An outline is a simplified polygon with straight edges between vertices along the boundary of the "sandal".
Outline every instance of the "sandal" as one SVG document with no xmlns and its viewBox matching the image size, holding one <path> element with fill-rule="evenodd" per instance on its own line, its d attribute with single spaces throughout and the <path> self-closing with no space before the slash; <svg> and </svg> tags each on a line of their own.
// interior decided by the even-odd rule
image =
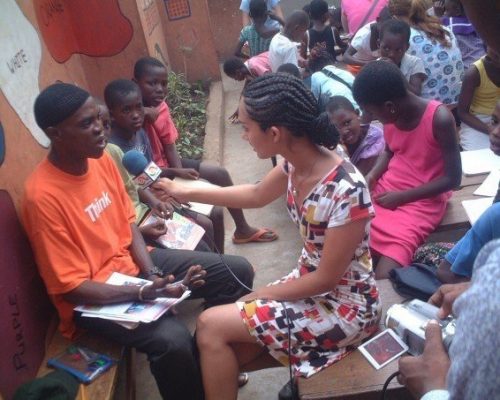
<svg viewBox="0 0 500 400">
<path fill-rule="evenodd" d="M 245 238 L 236 238 L 234 235 L 231 241 L 235 244 L 243 244 L 253 242 L 270 242 L 278 239 L 277 233 L 271 229 L 267 228 L 262 228 L 257 230 L 254 234 L 249 237 Z"/>
</svg>

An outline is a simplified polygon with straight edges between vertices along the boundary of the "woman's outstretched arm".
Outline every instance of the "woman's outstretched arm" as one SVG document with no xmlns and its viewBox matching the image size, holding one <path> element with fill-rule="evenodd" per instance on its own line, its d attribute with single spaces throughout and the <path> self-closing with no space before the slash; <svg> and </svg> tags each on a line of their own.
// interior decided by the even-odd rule
<svg viewBox="0 0 500 400">
<path fill-rule="evenodd" d="M 164 195 L 171 196 L 181 202 L 193 201 L 232 208 L 260 208 L 272 202 L 286 192 L 287 184 L 287 176 L 282 169 L 282 165 L 279 165 L 274 168 L 259 182 L 255 184 L 247 184 L 224 187 L 215 187 L 199 188 L 187 187 L 167 179 L 160 179 L 152 188 L 160 198 Z"/>
</svg>

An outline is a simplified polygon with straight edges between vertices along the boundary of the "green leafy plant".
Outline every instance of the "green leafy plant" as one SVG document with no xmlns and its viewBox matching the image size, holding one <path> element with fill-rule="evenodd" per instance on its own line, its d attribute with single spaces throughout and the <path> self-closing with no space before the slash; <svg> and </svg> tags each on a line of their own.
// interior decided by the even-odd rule
<svg viewBox="0 0 500 400">
<path fill-rule="evenodd" d="M 179 138 L 177 141 L 177 150 L 182 158 L 198 159 L 202 157 L 206 120 L 206 109 L 207 93 L 201 84 L 191 85 L 186 81 L 184 75 L 170 71 L 168 75 L 168 92 L 166 101 L 169 106 L 172 117 L 179 133 Z"/>
</svg>

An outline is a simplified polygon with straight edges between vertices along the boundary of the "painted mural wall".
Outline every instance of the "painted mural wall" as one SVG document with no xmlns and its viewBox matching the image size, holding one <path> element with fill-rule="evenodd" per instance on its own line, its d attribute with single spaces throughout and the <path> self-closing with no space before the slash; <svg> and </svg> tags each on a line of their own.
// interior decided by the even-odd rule
<svg viewBox="0 0 500 400">
<path fill-rule="evenodd" d="M 169 65 L 169 60 L 160 13 L 154 0 L 34 0 L 30 1 L 0 0 L 1 9 L 0 20 L 0 109 L 0 189 L 7 189 L 17 206 L 22 195 L 24 181 L 46 153 L 49 142 L 45 135 L 36 125 L 32 112 L 33 102 L 40 90 L 57 81 L 70 82 L 85 88 L 96 96 L 101 97 L 105 86 L 111 79 L 132 77 L 133 65 L 140 56 L 151 55 L 161 58 Z"/>
</svg>

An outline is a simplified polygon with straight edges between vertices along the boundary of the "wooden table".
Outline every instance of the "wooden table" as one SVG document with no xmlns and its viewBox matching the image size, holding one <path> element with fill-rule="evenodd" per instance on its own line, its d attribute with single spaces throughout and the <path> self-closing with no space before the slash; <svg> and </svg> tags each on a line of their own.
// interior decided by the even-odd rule
<svg viewBox="0 0 500 400">
<path fill-rule="evenodd" d="M 486 178 L 487 174 L 486 174 L 467 177 L 463 175 L 460 188 L 454 191 L 448 202 L 446 212 L 441 222 L 434 233 L 428 239 L 429 242 L 438 241 L 456 241 L 460 239 L 471 226 L 464 208 L 462 205 L 462 201 L 482 198 L 479 196 L 474 196 L 474 192 Z"/>
<path fill-rule="evenodd" d="M 374 369 L 357 349 L 342 360 L 307 379 L 299 377 L 298 384 L 300 400 L 323 400 L 338 399 L 367 400 L 379 400 L 382 388 L 387 378 L 394 372 L 398 371 L 398 362 L 394 361 L 379 370 Z M 391 305 L 401 303 L 404 299 L 393 290 L 391 282 L 387 279 L 377 281 L 383 308 L 379 326 L 381 330 L 385 330 L 384 321 L 387 310 Z M 408 400 L 413 399 L 407 390 L 394 379 L 389 385 L 386 398 L 394 400 Z"/>
</svg>

